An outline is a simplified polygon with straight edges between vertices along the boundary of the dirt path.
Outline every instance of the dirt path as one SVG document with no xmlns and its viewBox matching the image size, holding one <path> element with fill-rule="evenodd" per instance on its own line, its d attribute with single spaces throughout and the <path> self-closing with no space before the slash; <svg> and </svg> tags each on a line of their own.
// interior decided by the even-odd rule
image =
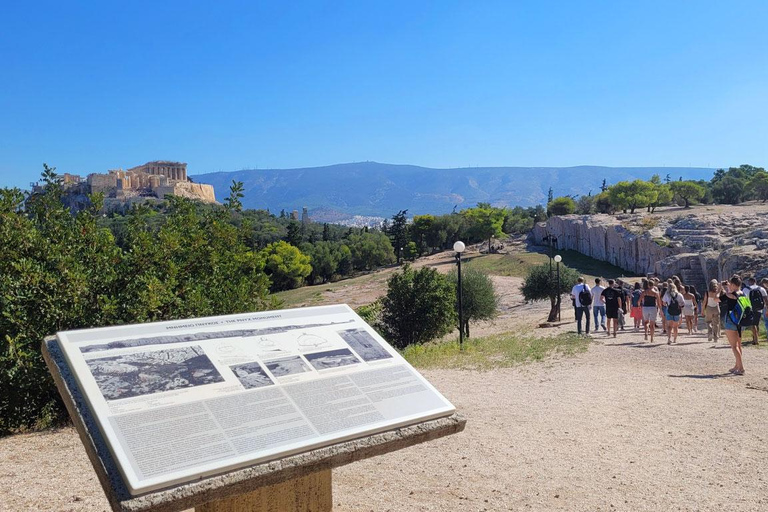
<svg viewBox="0 0 768 512">
<path fill-rule="evenodd" d="M 643 344 L 641 334 L 621 333 L 617 339 L 598 336 L 589 351 L 576 357 L 487 372 L 437 370 L 424 373 L 468 418 L 467 430 L 462 434 L 348 466 L 333 473 L 337 511 L 490 510 L 728 510 L 754 511 L 768 508 L 768 476 L 766 472 L 768 409 L 768 350 L 746 347 L 746 377 L 727 377 L 721 374 L 732 364 L 730 351 L 723 343 L 716 347 L 703 336 L 681 337 L 679 345 Z M 0 511 L 52 510 L 63 511 L 107 511 L 106 501 L 74 430 L 64 429 L 57 432 L 16 436 L 0 440 Z"/>
</svg>

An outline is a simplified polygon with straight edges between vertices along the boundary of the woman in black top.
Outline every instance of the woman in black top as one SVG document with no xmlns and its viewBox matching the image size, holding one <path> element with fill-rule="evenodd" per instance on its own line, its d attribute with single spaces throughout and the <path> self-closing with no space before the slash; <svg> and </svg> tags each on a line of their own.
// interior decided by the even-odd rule
<svg viewBox="0 0 768 512">
<path fill-rule="evenodd" d="M 728 281 L 728 290 L 725 301 L 727 313 L 724 324 L 725 333 L 734 354 L 736 365 L 728 372 L 738 375 L 744 375 L 744 369 L 742 359 L 742 349 L 740 328 L 731 317 L 730 312 L 733 311 L 740 296 L 744 296 L 741 290 L 741 279 L 735 275 Z"/>
</svg>

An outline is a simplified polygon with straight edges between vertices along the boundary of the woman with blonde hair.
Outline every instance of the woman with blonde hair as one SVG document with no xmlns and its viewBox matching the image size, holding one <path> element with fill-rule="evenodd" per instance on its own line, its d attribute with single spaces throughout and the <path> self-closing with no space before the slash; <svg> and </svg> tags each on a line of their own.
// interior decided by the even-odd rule
<svg viewBox="0 0 768 512">
<path fill-rule="evenodd" d="M 717 342 L 721 333 L 721 322 L 719 304 L 720 306 L 720 292 L 721 290 L 719 282 L 715 279 L 710 281 L 706 294 L 704 306 L 704 317 L 707 324 L 708 337 L 708 341 L 712 341 Z"/>
</svg>

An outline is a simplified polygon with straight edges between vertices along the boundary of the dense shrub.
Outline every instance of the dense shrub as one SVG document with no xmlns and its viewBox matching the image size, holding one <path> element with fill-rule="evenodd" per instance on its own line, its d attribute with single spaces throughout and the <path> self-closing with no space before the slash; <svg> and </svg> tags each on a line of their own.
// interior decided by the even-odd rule
<svg viewBox="0 0 768 512">
<path fill-rule="evenodd" d="M 394 346 L 401 349 L 407 346 L 426 342 L 450 332 L 455 322 L 455 288 L 448 279 L 432 268 L 426 267 L 415 270 L 407 263 L 401 271 L 394 273 L 388 281 L 388 290 L 382 301 L 381 324 L 382 334 Z"/>
<path fill-rule="evenodd" d="M 169 213 L 161 227 L 154 224 L 147 208 L 139 208 L 129 215 L 124 226 L 123 246 L 119 246 L 111 232 L 96 222 L 100 199 L 93 196 L 91 209 L 73 215 L 60 202 L 61 191 L 52 169 L 47 168 L 42 180 L 46 183 L 46 193 L 33 196 L 24 205 L 24 195 L 17 189 L 0 189 L 0 436 L 21 429 L 46 427 L 64 418 L 64 410 L 42 358 L 40 348 L 43 338 L 58 331 L 109 325 L 261 310 L 277 306 L 268 296 L 269 279 L 264 275 L 264 260 L 246 245 L 247 232 L 232 226 L 221 209 L 201 214 L 190 201 L 179 198 L 170 199 Z"/>
</svg>

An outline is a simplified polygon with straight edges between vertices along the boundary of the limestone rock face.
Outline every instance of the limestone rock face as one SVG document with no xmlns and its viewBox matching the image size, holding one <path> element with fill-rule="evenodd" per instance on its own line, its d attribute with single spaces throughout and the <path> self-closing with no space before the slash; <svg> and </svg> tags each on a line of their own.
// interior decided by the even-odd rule
<svg viewBox="0 0 768 512">
<path fill-rule="evenodd" d="M 557 249 L 569 249 L 617 266 L 637 275 L 655 274 L 663 278 L 678 275 L 686 284 L 694 284 L 701 292 L 710 279 L 724 280 L 736 273 L 743 276 L 768 277 L 768 211 L 763 212 L 748 208 L 736 208 L 726 213 L 711 213 L 705 210 L 685 215 L 667 216 L 626 215 L 577 215 L 557 216 L 535 226 L 530 235 L 531 241 L 538 245 L 549 245 L 549 236 L 557 240 L 552 242 Z"/>
</svg>

